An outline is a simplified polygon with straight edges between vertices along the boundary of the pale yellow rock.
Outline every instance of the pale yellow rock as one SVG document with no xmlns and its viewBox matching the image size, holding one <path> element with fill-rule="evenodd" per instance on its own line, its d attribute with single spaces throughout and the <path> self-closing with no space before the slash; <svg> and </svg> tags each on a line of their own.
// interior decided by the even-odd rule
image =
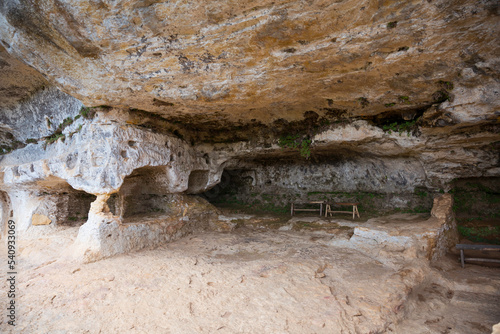
<svg viewBox="0 0 500 334">
<path fill-rule="evenodd" d="M 108 214 L 110 211 L 107 201 L 111 195 L 107 194 L 99 194 L 96 199 L 91 205 L 90 212 L 99 214 L 101 213 Z"/>
<path fill-rule="evenodd" d="M 32 219 L 32 225 L 36 226 L 41 225 L 49 225 L 52 221 L 47 216 L 40 214 L 33 214 Z"/>
<path fill-rule="evenodd" d="M 115 2 L 77 1 L 35 1 L 30 5 L 20 5 L 17 1 L 7 0 L 0 15 L 0 38 L 8 52 L 18 57 L 87 105 L 126 106 L 157 113 L 163 116 L 180 114 L 227 118 L 236 122 L 256 120 L 268 123 L 281 118 L 292 120 L 302 118 L 305 111 L 313 110 L 319 114 L 349 112 L 355 115 L 371 115 L 397 110 L 410 120 L 411 110 L 449 97 L 448 105 L 453 113 L 452 117 L 432 117 L 431 123 L 494 120 L 497 103 L 495 92 L 499 84 L 493 79 L 497 66 L 499 24 L 494 4 L 469 1 L 388 1 L 381 5 L 376 2 L 342 1 L 288 1 L 262 0 L 250 1 L 206 0 L 174 5 L 169 1 L 123 1 Z"/>
</svg>

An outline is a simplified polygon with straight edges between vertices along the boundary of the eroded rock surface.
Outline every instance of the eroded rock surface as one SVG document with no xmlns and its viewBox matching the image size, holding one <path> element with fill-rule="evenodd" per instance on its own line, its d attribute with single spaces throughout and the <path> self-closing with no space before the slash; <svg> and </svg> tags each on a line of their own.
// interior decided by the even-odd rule
<svg viewBox="0 0 500 334">
<path fill-rule="evenodd" d="M 161 176 L 165 179 L 164 186 L 171 192 L 182 192 L 188 189 L 190 170 L 202 170 L 211 171 L 211 168 L 203 158 L 196 156 L 196 152 L 186 143 L 174 137 L 153 133 L 125 123 L 121 124 L 105 119 L 90 123 L 80 119 L 65 129 L 68 137 L 51 144 L 39 143 L 35 145 L 31 145 L 4 158 L 2 164 L 9 167 L 4 169 L 4 182 L 6 186 L 16 184 L 33 183 L 55 177 L 66 180 L 73 188 L 96 194 L 116 192 L 122 184 L 125 177 L 131 174 L 133 170 L 147 166 L 164 166 L 164 170 Z M 206 178 L 205 188 L 210 186 L 210 178 Z"/>
<path fill-rule="evenodd" d="M 479 334 L 487 332 L 498 321 L 500 283 L 496 269 L 470 266 L 462 270 L 457 259 L 440 258 L 431 267 L 426 254 L 409 251 L 417 245 L 403 243 L 407 238 L 426 230 L 431 234 L 439 230 L 439 224 L 427 224 L 426 217 L 404 216 L 383 218 L 385 222 L 367 223 L 330 219 L 340 225 L 356 224 L 383 232 L 384 225 L 399 226 L 399 233 L 393 235 L 408 251 L 402 251 L 385 243 L 367 243 L 361 249 L 352 236 L 352 244 L 342 235 L 319 229 L 286 230 L 251 228 L 246 223 L 252 224 L 263 217 L 238 217 L 243 224 L 230 233 L 196 232 L 187 237 L 151 250 L 122 255 L 87 264 L 69 262 L 59 254 L 66 254 L 79 233 L 76 227 L 58 227 L 49 234 L 27 235 L 20 240 L 21 258 L 19 283 L 22 288 L 18 300 L 21 321 L 16 329 L 36 333 L 52 332 L 57 330 L 78 331 L 83 328 L 91 332 L 113 333 L 120 332 L 151 332 L 202 333 L 269 332 L 302 333 L 312 331 L 319 333 L 438 333 L 451 329 L 458 333 Z M 182 200 L 176 199 L 177 211 L 182 214 Z M 5 288 L 5 280 L 0 287 Z"/>
<path fill-rule="evenodd" d="M 478 279 L 476 273 L 456 272 L 459 263 L 445 259 L 445 254 L 458 239 L 451 190 L 454 180 L 480 179 L 477 189 L 500 176 L 499 7 L 495 1 L 281 1 L 259 0 L 241 2 L 205 0 L 196 2 L 142 1 L 5 0 L 0 5 L 0 238 L 4 237 L 7 219 L 15 220 L 20 239 L 20 331 L 38 333 L 87 330 L 91 332 L 213 332 L 367 333 L 394 332 L 485 333 L 498 321 L 498 279 L 490 271 Z M 284 212 L 294 200 L 359 201 L 363 220 L 335 220 L 322 217 L 260 217 L 222 213 L 198 194 L 215 203 L 248 204 L 253 209 Z M 365 219 L 365 211 L 412 210 L 431 214 L 401 214 Z M 124 253 L 155 247 L 132 255 Z"/>
<path fill-rule="evenodd" d="M 6 0 L 0 9 L 0 32 L 2 44 L 8 51 L 43 73 L 66 92 L 78 98 L 88 105 L 108 105 L 132 107 L 168 115 L 176 113 L 207 114 L 214 120 L 218 115 L 235 121 L 257 119 L 267 121 L 279 118 L 299 119 L 306 110 L 320 112 L 344 110 L 357 115 L 376 114 L 389 110 L 405 111 L 455 97 L 442 108 L 451 114 L 452 123 L 466 123 L 497 119 L 492 109 L 498 107 L 498 5 L 491 1 L 439 1 L 427 2 L 415 1 L 379 3 L 372 1 L 361 4 L 357 1 L 273 1 L 263 0 L 240 3 L 208 0 L 184 5 L 163 1 L 130 2 L 57 1 L 22 3 Z"/>
<path fill-rule="evenodd" d="M 160 213 L 151 211 L 147 214 L 139 216 L 125 218 L 121 216 L 113 215 L 106 203 L 108 196 L 100 195 L 92 205 L 87 222 L 81 226 L 74 244 L 71 248 L 70 256 L 74 259 L 85 262 L 92 262 L 116 255 L 146 248 L 153 248 L 178 239 L 191 233 L 206 230 L 217 220 L 217 210 L 203 199 L 188 196 L 176 195 L 168 197 L 168 206 Z"/>
<path fill-rule="evenodd" d="M 379 209 L 407 208 L 431 209 L 431 196 L 418 200 L 415 193 L 449 191 L 452 179 L 471 177 L 491 178 L 500 175 L 499 148 L 498 5 L 490 1 L 377 2 L 337 1 L 255 1 L 240 3 L 210 0 L 182 5 L 164 1 L 129 2 L 50 1 L 23 3 L 11 0 L 0 4 L 0 71 L 2 75 L 0 103 L 0 137 L 1 168 L 2 187 L 13 199 L 4 200 L 7 212 L 30 196 L 29 213 L 19 213 L 20 226 L 28 226 L 33 213 L 45 215 L 55 222 L 56 199 L 40 205 L 45 194 L 81 191 L 94 195 L 119 193 L 121 204 L 114 207 L 119 217 L 140 210 L 129 198 L 136 193 L 141 204 L 154 197 L 146 207 L 161 207 L 159 196 L 174 193 L 200 194 L 224 182 L 223 171 L 245 169 L 256 176 L 245 194 L 256 190 L 280 195 L 285 188 L 302 200 L 314 192 L 341 192 L 351 198 L 392 194 L 390 199 L 372 204 Z M 271 204 L 287 205 L 292 198 L 283 198 Z M 62 216 L 83 219 L 84 214 Z"/>
</svg>

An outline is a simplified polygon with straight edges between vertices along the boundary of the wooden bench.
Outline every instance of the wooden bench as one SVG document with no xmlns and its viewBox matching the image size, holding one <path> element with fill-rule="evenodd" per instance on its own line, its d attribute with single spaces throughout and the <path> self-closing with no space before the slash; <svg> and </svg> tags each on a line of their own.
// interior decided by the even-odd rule
<svg viewBox="0 0 500 334">
<path fill-rule="evenodd" d="M 312 202 L 298 203 L 292 203 L 291 206 L 291 215 L 293 216 L 295 212 L 300 211 L 315 212 L 319 212 L 319 215 L 322 216 L 324 201 L 310 201 Z M 312 204 L 319 204 L 319 209 L 298 208 L 297 209 L 297 205 L 302 206 L 310 205 Z"/>
<path fill-rule="evenodd" d="M 334 213 L 348 213 L 353 215 L 354 220 L 356 215 L 359 219 L 360 217 L 359 212 L 357 206 L 360 204 L 357 202 L 337 202 L 333 203 L 326 203 L 325 213 L 325 217 L 327 217 L 329 213 L 331 217 Z M 353 207 L 352 211 L 335 211 L 330 208 L 333 206 L 351 206 Z"/>
<path fill-rule="evenodd" d="M 463 244 L 457 244 L 456 247 L 460 251 L 460 255 L 461 265 L 463 269 L 466 261 L 474 261 L 487 262 L 500 263 L 500 259 L 478 258 L 466 258 L 464 255 L 464 251 L 466 250 L 470 250 L 493 251 L 500 251 L 500 246 L 498 245 L 483 245 Z"/>
</svg>

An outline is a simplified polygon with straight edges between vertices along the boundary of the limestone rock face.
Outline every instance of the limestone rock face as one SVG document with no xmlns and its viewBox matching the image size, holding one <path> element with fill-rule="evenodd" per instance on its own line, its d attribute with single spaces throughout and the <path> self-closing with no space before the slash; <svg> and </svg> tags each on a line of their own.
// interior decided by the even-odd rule
<svg viewBox="0 0 500 334">
<path fill-rule="evenodd" d="M 133 170 L 146 166 L 163 166 L 163 173 L 157 177 L 164 179 L 162 183 L 170 192 L 183 192 L 189 189 L 189 178 L 192 170 L 204 170 L 207 174 L 204 184 L 198 185 L 198 193 L 207 188 L 214 182 L 208 174 L 219 172 L 210 167 L 205 160 L 197 156 L 192 148 L 185 142 L 177 138 L 141 130 L 134 126 L 125 124 L 121 125 L 108 119 L 101 119 L 91 123 L 76 122 L 66 130 L 67 138 L 48 144 L 30 145 L 5 157 L 2 163 L 4 167 L 4 182 L 6 186 L 38 183 L 42 186 L 45 184 L 56 183 L 60 180 L 65 180 L 75 189 L 83 190 L 89 193 L 100 194 L 116 192 L 122 184 L 125 177 L 131 174 Z"/>
<path fill-rule="evenodd" d="M 401 194 L 387 202 L 391 208 L 413 203 L 418 188 L 449 191 L 452 179 L 470 177 L 496 177 L 500 175 L 499 80 L 499 6 L 491 1 L 366 1 L 276 1 L 260 0 L 240 2 L 206 0 L 179 5 L 168 1 L 30 1 L 3 0 L 0 6 L 0 185 L 5 197 L 2 215 L 11 211 L 24 229 L 30 227 L 33 214 L 43 214 L 54 222 L 85 219 L 91 200 L 85 193 L 106 197 L 110 212 L 122 218 L 149 213 L 168 206 L 167 194 L 200 194 L 223 182 L 223 171 L 234 169 L 259 176 L 248 188 L 250 197 L 255 188 L 302 193 L 328 192 Z"/>
<path fill-rule="evenodd" d="M 34 142 L 43 137 L 51 135 L 64 120 L 69 117 L 76 117 L 82 105 L 81 101 L 62 92 L 57 88 L 49 84 L 47 80 L 38 72 L 12 56 L 0 45 L 0 154 L 20 147 L 24 144 Z"/>
<path fill-rule="evenodd" d="M 190 187 L 186 168 L 165 172 L 171 191 L 199 193 L 217 183 L 224 167 L 233 159 L 246 158 L 278 151 L 278 139 L 291 133 L 307 134 L 314 154 L 332 155 L 338 152 L 387 157 L 411 157 L 413 162 L 423 166 L 429 186 L 444 188 L 449 180 L 466 176 L 487 177 L 500 175 L 498 155 L 499 143 L 499 45 L 498 6 L 490 1 L 391 1 L 381 4 L 372 1 L 361 4 L 357 1 L 278 1 L 258 0 L 241 3 L 208 0 L 181 5 L 165 1 L 33 1 L 28 4 L 9 0 L 0 5 L 0 125 L 1 153 L 28 145 L 22 152 L 4 160 L 6 183 L 11 184 L 54 176 L 68 181 L 73 187 L 97 194 L 117 191 L 125 177 L 135 169 L 147 166 L 166 166 L 173 156 L 171 148 L 159 154 L 166 137 L 177 133 L 174 145 L 186 152 L 176 164 L 187 164 L 192 175 Z M 97 121 L 87 122 L 81 119 L 65 131 L 66 141 L 52 145 L 44 152 L 35 143 L 58 134 L 58 127 L 69 118 L 76 120 L 83 102 L 87 106 L 112 105 L 111 116 Z M 152 129 L 152 133 L 139 131 L 137 127 Z M 141 116 L 131 114 L 143 109 Z M 131 115 L 114 117 L 118 113 Z"/>
<path fill-rule="evenodd" d="M 433 208 L 431 212 L 432 216 L 440 220 L 442 223 L 434 242 L 436 247 L 431 255 L 431 259 L 434 260 L 444 255 L 450 248 L 458 243 L 459 239 L 456 220 L 455 219 L 455 214 L 453 211 L 453 198 L 451 194 L 443 194 L 443 195 L 435 198 Z"/>
<path fill-rule="evenodd" d="M 17 59 L 6 51 L 4 47 L 0 46 L 0 69 L 2 76 L 2 80 L 0 80 L 0 106 L 3 108 L 7 108 L 15 106 L 21 101 L 43 87 L 48 85 L 47 80 L 38 72 L 34 69 L 27 66 L 21 60 Z"/>
<path fill-rule="evenodd" d="M 27 3 L 9 0 L 0 5 L 0 42 L 8 51 L 45 75 L 50 81 L 88 105 L 107 105 L 133 107 L 165 115 L 182 113 L 207 114 L 211 119 L 250 120 L 298 119 L 309 109 L 320 114 L 328 112 L 348 112 L 352 115 L 373 115 L 388 111 L 406 112 L 448 100 L 441 108 L 450 114 L 449 123 L 464 123 L 492 121 L 498 118 L 498 62 L 499 46 L 498 5 L 493 1 L 390 1 L 382 3 L 374 1 L 280 1 L 260 0 L 240 2 L 207 0 L 182 5 L 166 1 L 34 1 Z"/>
<path fill-rule="evenodd" d="M 374 255 L 381 253 L 386 254 L 389 252 L 400 252 L 407 258 L 424 258 L 431 261 L 435 261 L 443 257 L 449 249 L 458 243 L 458 233 L 454 214 L 452 209 L 453 201 L 450 194 L 444 194 L 435 198 L 430 218 L 424 221 L 417 215 L 398 214 L 386 217 L 369 219 L 365 225 L 355 227 L 350 242 L 358 249 L 365 249 L 375 245 L 381 249 L 377 252 L 372 249 Z"/>
<path fill-rule="evenodd" d="M 85 262 L 92 262 L 118 254 L 137 250 L 147 247 L 154 247 L 180 238 L 195 231 L 205 230 L 214 225 L 217 220 L 217 209 L 202 199 L 191 197 L 187 195 L 174 195 L 169 199 L 174 203 L 169 209 L 167 214 L 145 217 L 125 220 L 118 216 L 112 214 L 106 204 L 107 196 L 99 196 L 92 205 L 87 222 L 80 227 L 78 234 L 69 256 L 75 259 Z"/>
<path fill-rule="evenodd" d="M 32 218 L 32 225 L 47 225 L 51 223 L 51 221 L 47 216 L 38 214 L 34 214 Z"/>
</svg>

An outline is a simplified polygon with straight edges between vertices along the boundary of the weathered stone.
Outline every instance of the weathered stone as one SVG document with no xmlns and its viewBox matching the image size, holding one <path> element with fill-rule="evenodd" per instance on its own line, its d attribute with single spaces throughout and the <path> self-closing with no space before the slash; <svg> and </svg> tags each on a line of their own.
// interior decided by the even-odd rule
<svg viewBox="0 0 500 334">
<path fill-rule="evenodd" d="M 38 225 L 49 225 L 52 221 L 47 216 L 38 214 L 33 214 L 31 224 L 35 226 Z"/>
<path fill-rule="evenodd" d="M 401 214 L 370 219 L 362 223 L 312 217 L 287 219 L 223 215 L 203 198 L 253 205 L 269 211 L 286 211 L 292 201 L 324 200 L 361 202 L 360 207 L 375 211 L 402 209 L 430 210 L 432 197 L 470 178 L 495 181 L 500 174 L 499 79 L 499 6 L 493 1 L 329 1 L 282 1 L 260 0 L 242 2 L 205 0 L 180 4 L 167 1 L 5 0 L 0 5 L 0 238 L 5 232 L 8 219 L 16 221 L 17 231 L 27 235 L 80 228 L 68 256 L 89 262 L 169 242 L 198 230 L 234 231 L 214 238 L 189 240 L 184 244 L 207 248 L 211 259 L 239 259 L 251 265 L 231 264 L 204 271 L 185 265 L 184 253 L 174 261 L 179 280 L 187 270 L 201 273 L 203 288 L 224 284 L 240 296 L 265 286 L 278 298 L 255 295 L 243 304 L 223 293 L 217 298 L 193 298 L 214 305 L 194 315 L 201 303 L 190 303 L 187 308 L 196 325 L 181 327 L 188 317 L 176 312 L 172 326 L 190 331 L 241 331 L 242 322 L 206 327 L 236 317 L 250 323 L 250 331 L 378 333 L 383 332 L 411 332 L 411 323 L 394 326 L 414 309 L 421 310 L 419 291 L 434 288 L 429 262 L 437 263 L 458 239 L 451 194 L 437 195 L 430 215 Z M 240 246 L 235 243 L 236 228 L 246 224 L 247 230 L 260 230 L 272 224 L 278 239 L 240 235 Z M 453 295 L 445 286 L 437 288 L 427 310 L 448 302 Z M 282 315 L 252 324 L 247 315 L 268 316 L 271 312 Z M 134 327 L 121 321 L 108 331 L 125 332 Z M 189 277 L 189 290 L 207 293 L 196 281 Z M 69 294 L 63 303 L 52 296 L 51 305 L 74 305 Z M 47 329 L 27 323 L 22 324 L 24 332 Z M 311 312 L 305 316 L 290 308 L 294 303 Z M 57 320 L 48 308 L 36 317 Z M 161 264 L 151 272 L 159 278 L 166 272 Z M 71 271 L 72 276 L 87 273 L 91 266 Z M 123 284 L 111 275 L 103 283 Z M 45 240 L 37 239 L 39 257 Z M 49 326 L 67 329 L 66 323 Z M 438 333 L 447 331 L 444 320 Z M 311 255 L 319 264 L 304 260 Z M 230 305 L 235 314 L 221 308 Z M 90 296 L 106 299 L 99 292 Z M 269 285 L 270 277 L 281 277 Z M 73 319 L 85 328 L 96 329 Z"/>
<path fill-rule="evenodd" d="M 435 217 L 441 221 L 441 226 L 438 232 L 438 237 L 433 241 L 435 244 L 435 248 L 431 254 L 431 259 L 435 260 L 445 255 L 448 250 L 449 250 L 458 243 L 459 239 L 455 214 L 453 210 L 453 198 L 451 194 L 443 194 L 443 195 L 435 198 L 433 207 L 431 212 L 431 216 Z"/>
<path fill-rule="evenodd" d="M 173 192 L 181 192 L 188 189 L 191 170 L 204 170 L 213 173 L 206 178 L 206 184 L 198 185 L 198 191 L 205 189 L 215 182 L 214 177 L 219 171 L 215 170 L 200 157 L 196 156 L 195 152 L 187 143 L 174 137 L 145 131 L 132 125 L 122 125 L 104 120 L 100 122 L 86 123 L 80 123 L 80 119 L 71 126 L 66 129 L 67 137 L 64 141 L 60 140 L 45 146 L 41 143 L 29 146 L 22 150 L 17 151 L 2 160 L 4 168 L 4 181 L 7 186 L 16 184 L 31 183 L 43 180 L 53 176 L 66 180 L 73 188 L 96 194 L 110 193 L 118 190 L 123 182 L 124 178 L 138 168 L 146 166 L 164 166 L 165 171 L 163 185 Z"/>
<path fill-rule="evenodd" d="M 376 3 L 360 6 L 357 1 L 327 2 L 323 1 L 289 2 L 264 0 L 248 3 L 238 3 L 207 0 L 180 7 L 164 1 L 139 3 L 125 2 L 98 5 L 91 1 L 78 2 L 60 1 L 36 2 L 27 6 L 10 0 L 3 3 L 0 13 L 0 32 L 2 43 L 9 52 L 23 59 L 69 93 L 89 105 L 124 105 L 164 114 L 218 112 L 233 120 L 300 118 L 306 110 L 345 109 L 359 115 L 424 106 L 436 100 L 436 91 L 449 90 L 455 99 L 445 109 L 455 112 L 458 122 L 480 121 L 498 104 L 495 92 L 500 88 L 494 78 L 497 68 L 498 42 L 497 7 L 489 2 L 476 3 L 439 1 L 430 3 L 394 2 L 379 7 Z M 470 107 L 479 103 L 482 108 Z"/>
<path fill-rule="evenodd" d="M 344 244 L 357 249 L 369 249 L 373 253 L 376 249 L 383 254 L 392 253 L 401 253 L 404 258 L 421 258 L 429 260 L 433 262 L 443 257 L 449 249 L 457 243 L 458 239 L 458 235 L 455 218 L 452 209 L 453 202 L 450 194 L 445 194 L 434 199 L 434 206 L 432 210 L 432 215 L 428 220 L 423 220 L 421 216 L 404 214 L 394 215 L 387 217 L 369 219 L 363 226 L 358 226 L 354 228 L 353 235 L 347 244 L 345 241 Z M 384 256 L 384 261 L 390 261 L 389 257 Z M 398 258 L 394 256 L 393 260 Z"/>
<path fill-rule="evenodd" d="M 251 197 L 256 192 L 273 197 L 270 202 L 281 209 L 294 200 L 359 200 L 367 196 L 379 198 L 368 204 L 381 210 L 400 208 L 430 208 L 432 194 L 450 190 L 453 179 L 466 177 L 489 178 L 500 175 L 498 112 L 498 52 L 496 16 L 499 8 L 486 1 L 471 5 L 467 1 L 452 3 L 440 0 L 431 3 L 395 2 L 382 6 L 351 1 L 273 2 L 266 0 L 239 4 L 208 0 L 180 7 L 164 1 L 95 4 L 91 1 L 37 1 L 27 4 L 9 0 L 0 5 L 0 72 L 5 76 L 0 87 L 0 186 L 5 192 L 2 214 L 14 217 L 23 231 L 30 229 L 32 214 L 43 214 L 58 225 L 87 219 L 88 212 L 119 220 L 171 210 L 170 194 L 203 194 L 209 198 L 225 187 L 224 171 L 238 170 L 242 180 L 250 181 L 236 196 Z M 442 256 L 441 246 L 453 239 L 454 219 L 435 202 L 434 217 L 429 220 L 429 225 L 446 220 L 442 231 L 430 237 L 431 258 Z M 77 200 L 76 195 L 86 193 L 99 196 L 90 209 L 90 198 Z M 235 224 L 220 220 L 212 227 L 231 230 Z M 87 228 L 101 235 L 89 225 L 102 220 L 92 217 Z M 82 110 L 83 104 L 101 107 Z M 369 232 L 358 229 L 357 238 Z"/>
<path fill-rule="evenodd" d="M 171 198 L 172 205 L 169 210 L 160 215 L 151 213 L 147 216 L 134 216 L 124 219 L 109 212 L 106 202 L 109 196 L 101 194 L 92 205 L 87 222 L 80 227 L 77 237 L 71 251 L 71 257 L 84 262 L 92 262 L 118 254 L 125 253 L 151 247 L 155 247 L 180 238 L 195 231 L 205 230 L 214 225 L 217 220 L 217 210 L 204 200 L 185 195 L 177 195 Z"/>
</svg>

